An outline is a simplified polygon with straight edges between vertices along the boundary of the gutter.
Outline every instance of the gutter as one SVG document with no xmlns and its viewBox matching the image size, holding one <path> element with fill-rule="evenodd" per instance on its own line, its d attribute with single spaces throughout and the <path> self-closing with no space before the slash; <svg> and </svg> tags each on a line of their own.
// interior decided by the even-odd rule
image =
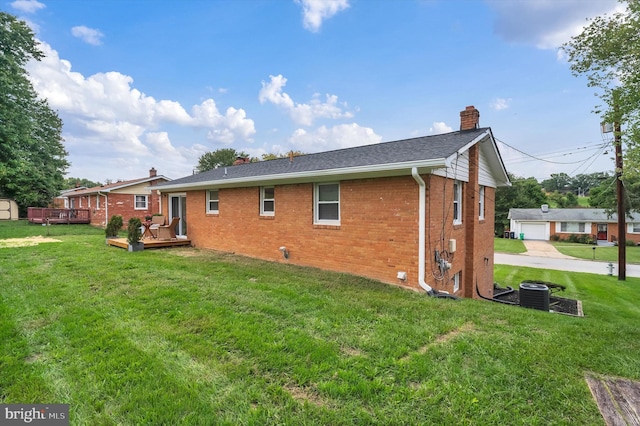
<svg viewBox="0 0 640 426">
<path fill-rule="evenodd" d="M 418 284 L 430 295 L 434 295 L 435 291 L 425 281 L 425 273 L 426 251 L 425 247 L 426 237 L 426 185 L 424 181 L 420 176 L 416 167 L 412 167 L 411 172 L 412 176 L 419 186 L 419 227 L 418 268 Z"/>
</svg>

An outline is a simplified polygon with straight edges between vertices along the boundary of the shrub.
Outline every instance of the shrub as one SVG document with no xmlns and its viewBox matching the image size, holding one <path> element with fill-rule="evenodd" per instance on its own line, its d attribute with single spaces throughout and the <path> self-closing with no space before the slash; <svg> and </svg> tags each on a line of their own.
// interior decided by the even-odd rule
<svg viewBox="0 0 640 426">
<path fill-rule="evenodd" d="M 122 216 L 118 215 L 113 215 L 110 219 L 106 226 L 105 231 L 106 238 L 117 237 L 119 231 L 123 225 L 123 221 Z"/>
<path fill-rule="evenodd" d="M 128 231 L 127 240 L 129 244 L 135 244 L 139 242 L 142 236 L 141 229 L 142 224 L 140 219 L 136 217 L 133 217 L 129 219 L 127 231 Z"/>
</svg>

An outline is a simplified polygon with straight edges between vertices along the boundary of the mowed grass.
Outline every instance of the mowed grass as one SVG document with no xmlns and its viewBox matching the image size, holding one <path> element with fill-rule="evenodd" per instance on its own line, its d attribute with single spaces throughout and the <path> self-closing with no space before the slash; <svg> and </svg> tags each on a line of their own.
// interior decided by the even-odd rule
<svg viewBox="0 0 640 426">
<path fill-rule="evenodd" d="M 522 279 L 538 279 L 567 285 L 566 296 L 583 300 L 584 319 L 482 301 L 436 299 L 362 278 L 194 249 L 147 250 L 136 254 L 105 245 L 103 231 L 70 227 L 51 229 L 62 242 L 0 249 L 0 342 L 0 403 L 69 403 L 73 425 L 396 424 L 604 424 L 583 377 L 587 373 L 640 379 L 639 279 L 619 282 L 613 277 L 538 270 L 510 266 L 496 267 L 496 282 L 516 286 Z M 36 228 L 22 225 L 19 232 L 27 234 Z"/>
<path fill-rule="evenodd" d="M 563 254 L 583 259 L 613 262 L 617 263 L 618 259 L 618 246 L 598 246 L 583 244 L 560 242 L 553 242 L 552 244 Z M 627 263 L 636 264 L 640 264 L 640 246 L 627 246 L 625 249 Z"/>
<path fill-rule="evenodd" d="M 517 239 L 509 239 L 496 237 L 494 240 L 494 251 L 502 253 L 511 253 L 515 254 L 527 252 L 525 245 L 521 240 Z"/>
</svg>

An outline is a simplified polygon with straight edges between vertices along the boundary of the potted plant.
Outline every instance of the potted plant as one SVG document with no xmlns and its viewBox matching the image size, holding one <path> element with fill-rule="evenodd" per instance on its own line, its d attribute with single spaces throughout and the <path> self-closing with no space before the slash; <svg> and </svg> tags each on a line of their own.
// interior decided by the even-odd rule
<svg viewBox="0 0 640 426">
<path fill-rule="evenodd" d="M 122 216 L 118 215 L 113 215 L 110 219 L 105 228 L 105 233 L 107 245 L 110 238 L 117 238 L 119 230 L 122 228 L 123 222 Z"/>
<path fill-rule="evenodd" d="M 141 221 L 138 217 L 133 217 L 129 219 L 127 231 L 128 231 L 127 237 L 128 245 L 128 251 L 132 252 L 135 251 L 142 251 L 144 248 L 144 243 L 140 241 L 142 236 L 141 227 Z"/>
<path fill-rule="evenodd" d="M 150 222 L 152 220 L 152 216 L 150 215 L 146 215 L 144 216 L 145 220 L 145 221 Z"/>
</svg>

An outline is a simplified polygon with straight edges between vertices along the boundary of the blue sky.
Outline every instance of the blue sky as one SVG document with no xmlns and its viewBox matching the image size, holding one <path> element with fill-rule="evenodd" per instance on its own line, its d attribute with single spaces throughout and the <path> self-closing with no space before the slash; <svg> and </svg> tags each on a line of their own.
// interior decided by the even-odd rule
<svg viewBox="0 0 640 426">
<path fill-rule="evenodd" d="M 574 77 L 558 46 L 580 31 L 588 18 L 622 8 L 615 0 L 254 0 L 124 1 L 21 0 L 0 2 L 0 8 L 30 23 L 47 57 L 28 66 L 34 86 L 64 120 L 63 134 L 71 165 L 67 175 L 101 181 L 144 177 L 151 167 L 173 179 L 191 174 L 203 152 L 230 147 L 257 157 L 266 152 L 285 153 L 292 149 L 309 153 L 459 130 L 459 112 L 471 104 L 480 111 L 480 126 L 492 128 L 508 170 L 518 176 L 546 179 L 552 172 L 574 174 L 613 170 L 612 150 L 607 148 L 609 136 L 600 134 L 599 118 L 591 112 L 599 100 L 583 78 Z M 546 161 L 534 160 L 522 152 Z"/>
</svg>

